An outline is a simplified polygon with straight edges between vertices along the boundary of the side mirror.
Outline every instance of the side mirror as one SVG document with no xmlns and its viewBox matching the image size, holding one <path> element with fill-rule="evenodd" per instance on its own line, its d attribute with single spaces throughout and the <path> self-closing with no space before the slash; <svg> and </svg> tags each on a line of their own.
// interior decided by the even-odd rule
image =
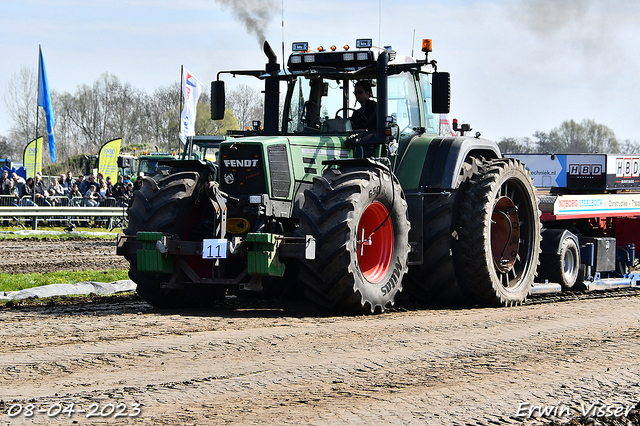
<svg viewBox="0 0 640 426">
<path fill-rule="evenodd" d="M 448 114 L 450 111 L 450 73 L 436 72 L 432 74 L 432 113 Z"/>
<path fill-rule="evenodd" d="M 132 167 L 132 158 L 118 157 L 117 162 L 117 166 L 123 168 Z"/>
<path fill-rule="evenodd" d="M 211 82 L 211 120 L 221 120 L 224 118 L 225 106 L 225 88 L 224 81 L 217 80 Z"/>
</svg>

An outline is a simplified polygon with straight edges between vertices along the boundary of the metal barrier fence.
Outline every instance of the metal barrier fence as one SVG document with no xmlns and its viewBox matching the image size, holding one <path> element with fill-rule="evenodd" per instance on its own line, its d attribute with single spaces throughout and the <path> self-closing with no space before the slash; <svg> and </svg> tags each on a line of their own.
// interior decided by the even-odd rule
<svg viewBox="0 0 640 426">
<path fill-rule="evenodd" d="M 104 222 L 109 229 L 117 227 L 125 227 L 127 223 L 127 211 L 128 205 L 126 201 L 109 198 L 102 200 L 95 206 L 88 206 L 84 197 L 76 197 L 70 198 L 62 196 L 58 197 L 46 197 L 52 200 L 39 199 L 34 202 L 29 196 L 20 198 L 3 194 L 0 198 L 0 220 L 15 220 L 19 226 L 25 226 L 24 223 L 31 222 L 32 229 L 37 229 L 38 220 L 57 221 L 68 226 L 79 226 L 84 222 L 88 223 L 91 218 L 95 222 Z"/>
</svg>

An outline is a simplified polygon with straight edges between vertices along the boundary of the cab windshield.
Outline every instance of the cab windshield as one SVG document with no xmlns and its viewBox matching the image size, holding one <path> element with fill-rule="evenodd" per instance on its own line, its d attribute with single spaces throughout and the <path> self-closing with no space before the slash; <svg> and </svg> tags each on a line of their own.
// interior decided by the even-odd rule
<svg viewBox="0 0 640 426">
<path fill-rule="evenodd" d="M 340 134 L 350 133 L 354 130 L 349 119 L 360 106 L 353 93 L 356 80 L 345 79 L 344 75 L 334 78 L 317 75 L 297 76 L 289 82 L 284 130 L 285 134 L 315 134 L 319 133 Z M 431 86 L 426 75 L 420 76 L 416 85 L 416 75 L 408 72 L 388 76 L 388 115 L 392 117 L 399 128 L 401 134 L 415 134 L 417 128 L 423 128 L 430 133 L 437 132 L 437 122 L 430 110 Z M 372 85 L 373 101 L 378 101 L 377 94 L 376 79 L 366 80 Z M 416 87 L 421 88 L 419 93 Z"/>
<path fill-rule="evenodd" d="M 311 78 L 299 77 L 290 83 L 288 94 L 288 103 L 289 107 L 285 125 L 287 134 L 303 134 L 323 132 L 339 133 L 352 130 L 347 126 L 348 112 L 346 108 L 349 98 L 349 81 L 337 79 L 333 80 L 320 77 Z"/>
</svg>

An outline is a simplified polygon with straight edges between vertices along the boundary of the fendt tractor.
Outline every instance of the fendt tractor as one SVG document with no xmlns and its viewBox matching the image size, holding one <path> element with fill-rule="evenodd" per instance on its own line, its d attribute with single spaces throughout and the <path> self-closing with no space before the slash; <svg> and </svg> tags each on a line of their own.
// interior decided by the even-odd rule
<svg viewBox="0 0 640 426">
<path fill-rule="evenodd" d="M 329 310 L 345 313 L 377 313 L 393 305 L 401 289 L 424 303 L 451 303 L 489 306 L 522 304 L 534 288 L 540 255 L 542 228 L 536 190 L 527 167 L 516 158 L 503 158 L 496 143 L 475 135 L 447 136 L 440 136 L 437 114 L 450 112 L 450 74 L 437 71 L 436 60 L 430 60 L 431 40 L 423 40 L 424 60 L 401 56 L 389 47 L 375 48 L 370 39 L 358 39 L 355 48 L 310 50 L 307 43 L 295 43 L 286 67 L 281 68 L 271 47 L 265 41 L 264 50 L 268 60 L 264 70 L 221 71 L 211 85 L 211 119 L 223 119 L 225 108 L 224 74 L 252 76 L 264 81 L 264 121 L 262 129 L 236 133 L 220 142 L 217 161 L 178 160 L 145 181 L 129 209 L 129 226 L 119 238 L 118 251 L 130 261 L 130 275 L 141 297 L 156 307 L 210 306 L 230 292 L 261 291 L 301 295 Z M 354 99 L 355 84 L 364 82 L 372 86 L 375 97 L 375 124 L 367 125 Z M 287 85 L 281 124 L 279 122 L 280 88 Z M 567 238 L 559 237 L 562 241 L 543 255 L 565 248 Z M 564 263 L 553 258 L 550 267 L 563 271 Z"/>
</svg>

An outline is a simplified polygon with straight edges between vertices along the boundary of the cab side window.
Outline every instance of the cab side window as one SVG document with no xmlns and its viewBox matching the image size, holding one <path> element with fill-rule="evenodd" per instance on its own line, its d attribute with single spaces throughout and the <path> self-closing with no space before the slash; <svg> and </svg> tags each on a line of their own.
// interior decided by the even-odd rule
<svg viewBox="0 0 640 426">
<path fill-rule="evenodd" d="M 419 85 L 421 90 L 422 104 L 422 110 L 424 121 L 424 125 L 427 133 L 433 133 L 438 134 L 439 132 L 438 122 L 435 115 L 431 111 L 431 104 L 432 94 L 431 85 L 429 81 L 428 74 L 420 73 L 418 76 Z"/>
</svg>

